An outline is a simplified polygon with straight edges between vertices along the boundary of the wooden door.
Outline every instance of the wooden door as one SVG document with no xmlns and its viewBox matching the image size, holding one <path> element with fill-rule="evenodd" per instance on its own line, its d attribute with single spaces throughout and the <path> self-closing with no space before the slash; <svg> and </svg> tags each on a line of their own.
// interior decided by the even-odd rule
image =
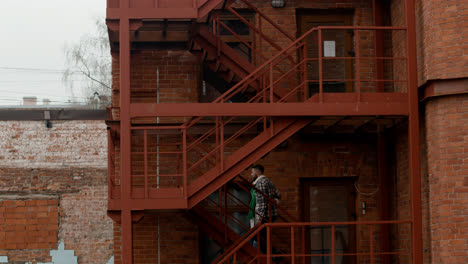
<svg viewBox="0 0 468 264">
<path fill-rule="evenodd" d="M 356 216 L 355 205 L 354 180 L 345 178 L 339 178 L 335 179 L 309 179 L 302 181 L 303 205 L 304 222 L 332 222 L 355 221 Z M 331 254 L 331 242 L 332 234 L 330 226 L 312 226 L 306 230 L 306 254 Z M 355 226 L 335 226 L 335 254 L 354 253 L 356 247 Z M 327 264 L 331 263 L 331 257 L 325 256 L 309 257 L 306 263 L 317 264 Z M 355 256 L 335 256 L 335 264 L 351 264 L 355 263 Z"/>
<path fill-rule="evenodd" d="M 322 57 L 324 58 L 322 64 L 322 80 L 329 80 L 323 82 L 323 91 L 327 93 L 352 92 L 353 90 L 353 74 L 353 59 L 354 55 L 353 38 L 353 30 L 329 30 L 322 30 Z M 298 24 L 300 36 L 312 28 L 320 26 L 353 26 L 353 13 L 350 11 L 326 11 L 328 10 L 312 11 L 311 10 L 298 12 Z M 306 38 L 307 56 L 310 60 L 307 64 L 309 84 L 309 93 L 312 94 L 319 92 L 319 65 L 318 58 L 319 56 L 318 31 L 312 33 Z"/>
</svg>

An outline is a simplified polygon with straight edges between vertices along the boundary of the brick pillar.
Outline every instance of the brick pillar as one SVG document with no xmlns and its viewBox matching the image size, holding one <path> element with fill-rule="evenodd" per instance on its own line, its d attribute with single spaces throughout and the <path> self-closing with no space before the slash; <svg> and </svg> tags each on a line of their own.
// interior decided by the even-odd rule
<svg viewBox="0 0 468 264">
<path fill-rule="evenodd" d="M 429 214 L 431 238 L 432 263 L 468 263 L 468 133 L 468 94 L 451 96 L 439 97 L 429 100 L 426 106 L 425 118 L 426 118 L 429 183 Z"/>
</svg>

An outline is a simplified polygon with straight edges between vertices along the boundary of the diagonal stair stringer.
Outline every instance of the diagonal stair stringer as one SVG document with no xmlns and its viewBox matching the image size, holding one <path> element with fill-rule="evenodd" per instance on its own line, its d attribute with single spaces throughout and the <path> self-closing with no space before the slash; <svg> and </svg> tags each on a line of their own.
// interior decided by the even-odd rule
<svg viewBox="0 0 468 264">
<path fill-rule="evenodd" d="M 199 227 L 201 231 L 212 239 L 222 247 L 229 250 L 237 242 L 242 240 L 243 238 L 228 226 L 226 228 L 225 224 L 220 219 L 216 217 L 201 206 L 196 206 L 188 211 L 188 219 L 193 222 Z M 239 252 L 242 258 L 251 258 L 256 255 L 257 251 L 251 244 L 246 244 Z M 225 235 L 227 235 L 227 241 L 226 239 Z"/>
<path fill-rule="evenodd" d="M 266 130 L 260 134 L 241 148 L 226 158 L 224 164 L 224 169 L 222 172 L 219 164 L 197 179 L 188 186 L 188 209 L 192 208 L 216 190 L 231 180 L 259 159 L 267 154 L 276 147 L 312 121 L 312 118 L 287 118 L 275 123 L 273 128 L 274 132 L 272 133 L 271 128 Z"/>
</svg>

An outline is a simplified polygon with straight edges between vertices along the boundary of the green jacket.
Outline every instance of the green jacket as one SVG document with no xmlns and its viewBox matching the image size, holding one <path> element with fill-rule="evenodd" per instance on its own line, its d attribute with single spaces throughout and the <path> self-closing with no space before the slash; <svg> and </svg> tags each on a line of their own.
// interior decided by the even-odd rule
<svg viewBox="0 0 468 264">
<path fill-rule="evenodd" d="M 252 188 L 250 191 L 251 196 L 248 215 L 248 219 L 250 220 L 255 218 L 255 209 L 256 203 L 255 190 Z"/>
</svg>

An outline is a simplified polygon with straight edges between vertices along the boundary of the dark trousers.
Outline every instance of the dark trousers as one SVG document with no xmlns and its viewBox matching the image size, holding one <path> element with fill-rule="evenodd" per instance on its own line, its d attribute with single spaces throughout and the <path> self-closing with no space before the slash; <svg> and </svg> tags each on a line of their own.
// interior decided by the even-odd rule
<svg viewBox="0 0 468 264">
<path fill-rule="evenodd" d="M 260 242 L 260 251 L 264 254 L 268 253 L 267 252 L 267 229 L 265 228 L 259 232 Z M 275 222 L 276 218 L 277 217 L 272 217 L 271 219 L 271 223 Z M 267 223 L 269 222 L 264 219 L 262 220 L 262 224 Z M 258 243 L 257 244 L 258 246 Z"/>
</svg>

